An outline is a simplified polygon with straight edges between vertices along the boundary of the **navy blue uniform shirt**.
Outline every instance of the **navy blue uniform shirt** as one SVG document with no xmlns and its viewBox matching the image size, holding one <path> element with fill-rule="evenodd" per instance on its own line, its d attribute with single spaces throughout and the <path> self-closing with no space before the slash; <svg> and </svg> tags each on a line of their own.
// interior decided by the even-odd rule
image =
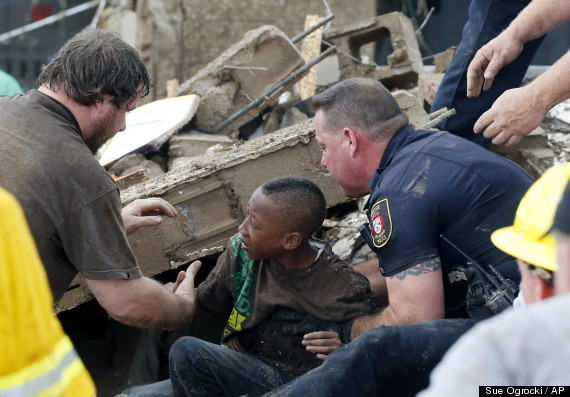
<svg viewBox="0 0 570 397">
<path fill-rule="evenodd" d="M 521 199 L 534 180 L 518 165 L 471 142 L 448 133 L 425 130 L 415 130 L 409 125 L 396 132 L 390 141 L 383 155 L 379 166 L 370 183 L 372 191 L 367 207 L 370 230 L 367 240 L 378 256 L 381 273 L 385 276 L 391 276 L 422 262 L 439 256 L 444 269 L 457 264 L 465 264 L 466 259 L 438 236 L 442 234 L 468 255 L 482 264 L 493 264 L 505 276 L 515 281 L 521 279 L 513 259 L 491 243 L 490 236 L 493 231 L 513 224 L 515 213 Z"/>
</svg>

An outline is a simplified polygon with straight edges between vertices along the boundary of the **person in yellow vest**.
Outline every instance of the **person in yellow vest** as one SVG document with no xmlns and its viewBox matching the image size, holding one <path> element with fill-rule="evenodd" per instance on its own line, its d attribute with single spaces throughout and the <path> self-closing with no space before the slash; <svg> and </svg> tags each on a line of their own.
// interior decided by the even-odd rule
<svg viewBox="0 0 570 397">
<path fill-rule="evenodd" d="M 53 301 L 46 275 L 20 205 L 13 196 L 0 188 L 0 344 L 2 351 L 0 355 L 0 397 L 57 396 L 79 397 L 96 395 L 94 383 L 77 354 L 69 338 L 64 332 L 53 310 Z"/>
</svg>

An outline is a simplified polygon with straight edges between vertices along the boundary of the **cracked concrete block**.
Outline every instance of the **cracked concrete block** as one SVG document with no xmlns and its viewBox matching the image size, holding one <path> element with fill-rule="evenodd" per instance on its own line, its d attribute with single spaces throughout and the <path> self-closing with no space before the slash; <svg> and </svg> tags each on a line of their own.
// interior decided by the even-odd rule
<svg viewBox="0 0 570 397">
<path fill-rule="evenodd" d="M 327 57 L 321 61 L 318 65 L 317 72 L 316 85 L 319 87 L 327 87 L 332 85 L 340 81 L 340 67 L 338 57 L 340 57 L 336 54 Z"/>
<path fill-rule="evenodd" d="M 223 251 L 230 236 L 235 234 L 247 211 L 247 203 L 254 190 L 269 179 L 285 175 L 303 175 L 316 182 L 322 189 L 329 208 L 346 201 L 338 185 L 325 168 L 320 165 L 322 152 L 314 137 L 314 127 L 311 119 L 303 123 L 219 151 L 216 156 L 196 162 L 178 170 L 174 170 L 121 191 L 121 198 L 124 205 L 136 199 L 156 196 L 161 197 L 175 206 L 179 215 L 175 219 L 165 218 L 162 224 L 153 228 L 144 228 L 129 236 L 129 240 L 141 269 L 147 277 L 184 265 L 194 260 Z M 67 306 L 71 301 L 76 305 L 91 298 L 89 292 L 82 282 L 66 293 L 57 310 L 65 310 L 73 306 Z"/>
<path fill-rule="evenodd" d="M 324 35 L 324 40 L 330 42 L 342 51 L 338 56 L 341 75 L 339 79 L 343 80 L 352 77 L 368 77 L 377 79 L 390 89 L 395 88 L 406 88 L 416 84 L 418 76 L 423 70 L 423 64 L 414 28 L 410 19 L 400 12 L 392 12 L 338 28 L 330 30 Z M 346 56 L 342 52 L 348 53 L 353 57 L 359 59 L 361 47 L 372 42 L 378 42 L 389 38 L 394 51 L 388 57 L 388 66 L 363 65 Z"/>
<path fill-rule="evenodd" d="M 194 133 L 182 133 L 175 135 L 170 139 L 169 156 L 170 159 L 181 157 L 190 157 L 203 155 L 207 149 L 217 144 L 220 144 L 225 147 L 233 145 L 234 141 L 225 135 Z"/>
<path fill-rule="evenodd" d="M 409 117 L 410 124 L 416 129 L 422 128 L 426 124 L 430 121 L 427 112 L 425 111 L 417 97 L 413 95 L 407 91 L 403 90 L 397 90 L 399 91 L 392 92 L 392 94 L 398 103 L 403 112 Z"/>
<path fill-rule="evenodd" d="M 246 33 L 243 39 L 226 50 L 217 58 L 184 83 L 174 92 L 174 96 L 197 94 L 201 96 L 201 103 L 194 117 L 196 128 L 205 131 L 213 131 L 214 127 L 245 107 L 280 82 L 305 63 L 300 53 L 283 32 L 273 26 L 266 25 Z M 280 90 L 233 122 L 216 132 L 229 134 L 258 115 L 260 111 L 277 102 L 279 95 L 293 86 L 302 76 L 293 79 Z"/>
<path fill-rule="evenodd" d="M 445 73 L 431 73 L 429 74 L 420 74 L 418 78 L 418 98 L 422 104 L 423 107 L 429 109 L 433 102 L 435 95 L 442 80 Z"/>
<path fill-rule="evenodd" d="M 442 52 L 435 55 L 433 60 L 435 67 L 435 73 L 445 73 L 450 64 L 455 53 L 457 48 L 456 46 L 453 46 Z"/>
<path fill-rule="evenodd" d="M 118 177 L 119 177 L 125 174 L 127 170 L 131 169 L 134 167 L 138 167 L 142 162 L 146 160 L 146 158 L 143 154 L 139 153 L 133 153 L 135 154 L 130 154 L 122 157 L 114 164 L 108 169 L 109 173 Z"/>
</svg>

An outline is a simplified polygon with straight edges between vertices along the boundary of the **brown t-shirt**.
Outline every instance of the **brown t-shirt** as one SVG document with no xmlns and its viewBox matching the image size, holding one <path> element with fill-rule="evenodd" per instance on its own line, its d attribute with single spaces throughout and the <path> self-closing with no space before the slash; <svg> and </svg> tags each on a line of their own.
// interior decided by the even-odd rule
<svg viewBox="0 0 570 397">
<path fill-rule="evenodd" d="M 266 362 L 276 366 L 292 376 L 296 376 L 322 363 L 312 353 L 308 353 L 293 334 L 289 337 L 280 331 L 276 336 L 274 327 L 268 325 L 275 310 L 284 309 L 312 316 L 324 321 L 341 323 L 375 311 L 371 298 L 370 285 L 366 277 L 354 270 L 335 255 L 328 244 L 320 244 L 320 250 L 316 261 L 304 270 L 287 270 L 275 261 L 268 260 L 254 261 L 248 258 L 246 252 L 242 249 L 239 234 L 231 238 L 225 251 L 220 257 L 215 267 L 204 282 L 198 286 L 198 300 L 201 306 L 216 312 L 229 313 L 229 318 L 225 328 L 223 342 L 230 347 L 244 351 Z M 251 340 L 251 332 L 257 332 L 255 340 Z M 262 346 L 269 343 L 271 348 L 265 350 Z M 246 335 L 247 344 L 240 337 Z M 235 336 L 240 343 L 235 343 Z"/>
<path fill-rule="evenodd" d="M 0 186 L 14 194 L 22 206 L 46 270 L 55 303 L 59 300 L 79 270 L 86 279 L 102 280 L 121 278 L 134 278 L 142 275 L 127 240 L 121 214 L 121 204 L 118 189 L 111 177 L 97 161 L 83 141 L 78 123 L 72 113 L 62 104 L 35 89 L 23 96 L 0 97 Z"/>
</svg>

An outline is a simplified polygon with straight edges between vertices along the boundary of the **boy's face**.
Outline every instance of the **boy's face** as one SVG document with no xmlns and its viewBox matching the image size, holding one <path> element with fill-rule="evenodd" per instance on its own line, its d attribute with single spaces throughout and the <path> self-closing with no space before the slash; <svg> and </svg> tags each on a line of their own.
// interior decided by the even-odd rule
<svg viewBox="0 0 570 397">
<path fill-rule="evenodd" d="M 253 194 L 248 204 L 248 215 L 238 229 L 242 236 L 242 247 L 247 253 L 250 259 L 269 259 L 274 258 L 280 254 L 283 250 L 283 245 L 286 234 L 281 231 L 279 216 L 279 207 L 272 201 L 258 188 Z"/>
</svg>

